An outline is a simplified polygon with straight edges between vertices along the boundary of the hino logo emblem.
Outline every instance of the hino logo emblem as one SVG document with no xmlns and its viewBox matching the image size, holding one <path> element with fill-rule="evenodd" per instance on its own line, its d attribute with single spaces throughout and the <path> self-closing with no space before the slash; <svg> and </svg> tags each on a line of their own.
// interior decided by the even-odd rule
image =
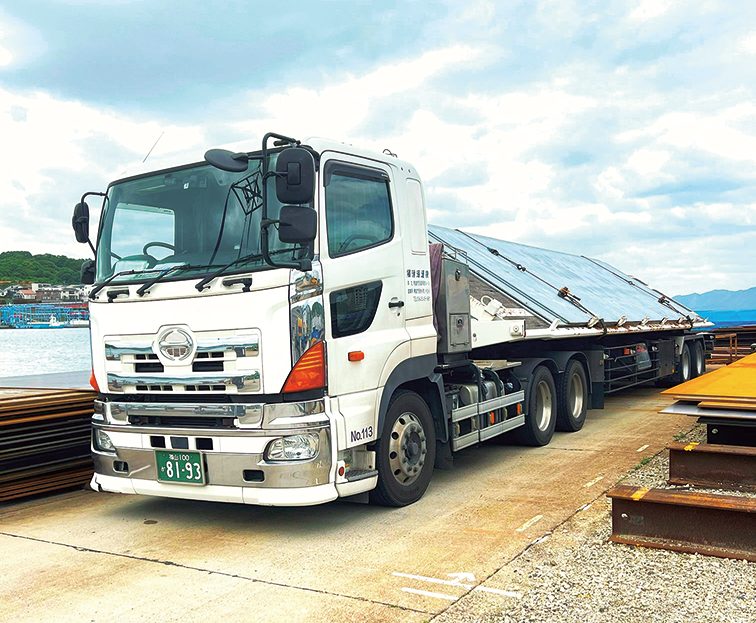
<svg viewBox="0 0 756 623">
<path fill-rule="evenodd" d="M 192 354 L 194 345 L 193 339 L 186 331 L 176 328 L 168 330 L 161 335 L 158 340 L 158 347 L 162 355 L 166 358 L 173 361 L 181 361 L 187 358 Z"/>
</svg>

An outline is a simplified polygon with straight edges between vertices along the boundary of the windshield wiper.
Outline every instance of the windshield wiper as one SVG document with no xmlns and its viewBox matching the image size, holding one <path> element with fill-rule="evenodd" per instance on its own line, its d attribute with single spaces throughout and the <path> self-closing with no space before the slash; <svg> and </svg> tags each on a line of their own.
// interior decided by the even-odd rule
<svg viewBox="0 0 756 623">
<path fill-rule="evenodd" d="M 152 273 L 160 271 L 159 274 L 141 286 L 136 292 L 140 297 L 147 293 L 150 287 L 172 272 L 178 270 L 197 270 L 210 268 L 218 265 L 206 264 L 195 265 L 187 264 L 182 264 L 169 267 L 161 270 L 156 268 L 148 269 L 136 269 L 121 271 L 112 275 L 104 281 L 96 286 L 90 291 L 89 298 L 94 299 L 97 293 L 114 281 L 117 277 L 147 273 Z"/>
<path fill-rule="evenodd" d="M 215 272 L 207 276 L 197 283 L 195 287 L 200 293 L 206 288 L 209 283 L 224 273 L 228 269 L 236 265 L 261 259 L 265 259 L 263 255 L 258 253 L 240 257 L 215 271 Z M 280 249 L 269 252 L 269 255 L 273 255 L 288 252 L 290 253 L 297 250 L 295 247 L 291 249 Z"/>
<path fill-rule="evenodd" d="M 206 268 L 206 266 L 193 266 L 189 264 L 181 264 L 166 268 L 153 278 L 145 283 L 137 289 L 136 294 L 141 297 L 145 295 L 153 285 L 161 280 L 166 276 L 172 272 L 180 269 L 185 270 L 201 268 Z"/>
<path fill-rule="evenodd" d="M 134 269 L 130 270 L 121 271 L 112 275 L 104 281 L 97 285 L 90 291 L 89 296 L 90 300 L 93 300 L 100 291 L 118 277 L 128 275 L 143 273 L 150 273 L 155 272 L 156 269 Z"/>
</svg>

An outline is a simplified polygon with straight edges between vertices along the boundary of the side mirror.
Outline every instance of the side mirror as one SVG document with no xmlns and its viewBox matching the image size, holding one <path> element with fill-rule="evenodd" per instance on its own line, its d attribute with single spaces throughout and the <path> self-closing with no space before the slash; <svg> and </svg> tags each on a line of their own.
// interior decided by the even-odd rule
<svg viewBox="0 0 756 623">
<path fill-rule="evenodd" d="M 72 224 L 77 242 L 81 243 L 85 243 L 89 242 L 89 208 L 87 202 L 77 203 L 74 209 L 72 220 Z"/>
<path fill-rule="evenodd" d="M 95 281 L 95 260 L 86 260 L 81 264 L 80 275 L 80 282 L 84 285 L 92 285 Z"/>
<path fill-rule="evenodd" d="M 317 228 L 317 213 L 314 209 L 303 206 L 283 205 L 280 210 L 278 224 L 278 232 L 280 241 L 284 243 L 305 243 L 313 241 L 315 239 Z"/>
<path fill-rule="evenodd" d="M 276 193 L 278 201 L 283 204 L 301 204 L 308 203 L 312 200 L 315 189 L 315 163 L 311 152 L 306 149 L 298 147 L 290 147 L 280 152 L 276 162 Z"/>
</svg>

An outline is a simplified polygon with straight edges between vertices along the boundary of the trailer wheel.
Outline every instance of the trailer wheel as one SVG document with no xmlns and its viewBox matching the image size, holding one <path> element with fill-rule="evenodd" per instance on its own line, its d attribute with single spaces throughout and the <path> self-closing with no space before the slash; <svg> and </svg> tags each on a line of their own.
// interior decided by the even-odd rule
<svg viewBox="0 0 756 623">
<path fill-rule="evenodd" d="M 705 373 L 706 369 L 705 354 L 702 342 L 698 340 L 693 343 L 692 356 L 692 376 L 697 377 Z"/>
<path fill-rule="evenodd" d="M 543 446 L 549 443 L 555 431 L 557 407 L 557 394 L 554 380 L 551 371 L 544 366 L 538 366 L 535 370 L 529 384 L 527 406 L 524 425 L 515 430 L 515 437 L 519 443 L 532 446 Z"/>
<path fill-rule="evenodd" d="M 561 376 L 558 391 L 556 429 L 561 431 L 574 432 L 579 431 L 583 426 L 587 415 L 588 395 L 588 386 L 587 377 L 584 367 L 579 361 L 572 359 Z"/>
<path fill-rule="evenodd" d="M 434 425 L 430 411 L 424 400 L 414 392 L 401 389 L 392 397 L 379 439 L 375 446 L 378 475 L 377 488 L 370 492 L 370 501 L 379 505 L 399 507 L 414 503 L 422 497 L 430 482 L 433 470 L 436 446 Z"/>
<path fill-rule="evenodd" d="M 683 346 L 678 367 L 673 377 L 672 376 L 674 384 L 679 384 L 687 381 L 692 378 L 692 365 L 690 348 L 688 343 L 684 343 Z"/>
</svg>

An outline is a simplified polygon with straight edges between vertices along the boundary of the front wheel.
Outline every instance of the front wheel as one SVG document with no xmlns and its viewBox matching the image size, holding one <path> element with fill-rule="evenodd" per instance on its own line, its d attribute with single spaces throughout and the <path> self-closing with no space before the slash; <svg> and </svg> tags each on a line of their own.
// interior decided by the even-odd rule
<svg viewBox="0 0 756 623">
<path fill-rule="evenodd" d="M 420 396 L 412 391 L 401 390 L 392 397 L 383 425 L 380 437 L 375 447 L 378 472 L 378 485 L 370 494 L 371 502 L 386 506 L 402 507 L 413 503 L 422 497 L 428 486 L 432 475 L 435 458 L 435 434 L 433 420 L 428 406 Z"/>
<path fill-rule="evenodd" d="M 551 371 L 544 366 L 539 366 L 535 370 L 529 384 L 527 406 L 524 425 L 515 430 L 515 436 L 518 442 L 530 446 L 543 446 L 549 443 L 553 435 L 556 423 L 557 403 L 555 383 Z"/>
</svg>

